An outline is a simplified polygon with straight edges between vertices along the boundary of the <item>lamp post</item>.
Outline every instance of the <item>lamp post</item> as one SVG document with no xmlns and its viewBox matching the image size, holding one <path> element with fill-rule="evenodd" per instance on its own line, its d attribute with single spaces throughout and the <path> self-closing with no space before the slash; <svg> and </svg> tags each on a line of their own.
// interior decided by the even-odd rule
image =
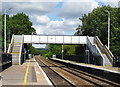
<svg viewBox="0 0 120 87">
<path fill-rule="evenodd" d="M 108 13 L 108 49 L 110 49 L 110 12 L 106 10 L 103 10 Z"/>
<path fill-rule="evenodd" d="M 6 53 L 6 12 L 7 10 L 11 10 L 13 8 L 8 8 L 10 9 L 5 9 L 5 13 L 4 20 L 5 20 L 4 25 L 4 53 Z"/>
</svg>

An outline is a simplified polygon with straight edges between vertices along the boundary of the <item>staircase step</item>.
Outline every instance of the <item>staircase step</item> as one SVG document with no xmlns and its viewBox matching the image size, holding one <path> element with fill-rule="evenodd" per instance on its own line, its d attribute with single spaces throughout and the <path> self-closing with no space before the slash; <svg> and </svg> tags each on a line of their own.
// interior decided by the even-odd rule
<svg viewBox="0 0 120 87">
<path fill-rule="evenodd" d="M 18 53 L 19 55 L 19 52 L 11 52 L 14 53 Z"/>
<path fill-rule="evenodd" d="M 14 57 L 13 56 L 12 61 L 19 61 L 19 57 Z"/>
<path fill-rule="evenodd" d="M 19 56 L 13 56 L 12 59 L 19 58 Z"/>
<path fill-rule="evenodd" d="M 106 54 L 103 54 L 104 59 L 104 63 L 105 67 L 107 65 L 112 65 L 108 58 L 107 58 Z"/>
<path fill-rule="evenodd" d="M 18 53 L 12 53 L 12 57 L 16 56 L 20 56 L 19 55 Z"/>
<path fill-rule="evenodd" d="M 14 46 L 21 46 L 21 43 L 14 43 L 13 47 Z"/>
<path fill-rule="evenodd" d="M 22 38 L 22 36 L 20 35 L 15 35 L 14 38 L 14 42 L 21 42 Z"/>
<path fill-rule="evenodd" d="M 22 39 L 22 35 L 14 35 L 14 39 L 11 55 L 12 53 L 12 64 L 15 65 L 19 65 L 19 56 L 21 45 Z"/>
<path fill-rule="evenodd" d="M 20 50 L 20 46 L 19 48 L 15 48 L 15 46 L 12 50 L 12 52 L 19 52 Z"/>
</svg>

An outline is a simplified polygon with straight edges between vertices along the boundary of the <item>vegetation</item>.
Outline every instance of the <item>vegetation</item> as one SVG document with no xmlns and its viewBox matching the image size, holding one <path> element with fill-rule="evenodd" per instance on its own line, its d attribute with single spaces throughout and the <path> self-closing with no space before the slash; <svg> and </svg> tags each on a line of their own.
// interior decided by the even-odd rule
<svg viewBox="0 0 120 87">
<path fill-rule="evenodd" d="M 18 13 L 12 17 L 10 17 L 9 21 L 8 25 L 9 23 L 9 29 L 10 29 L 12 34 L 19 35 L 25 34 L 23 35 L 29 34 L 33 34 L 31 33 L 36 31 L 35 30 L 32 26 L 32 22 L 29 21 L 29 18 L 26 14 L 22 13 Z"/>
<path fill-rule="evenodd" d="M 33 55 L 39 55 L 40 53 L 40 51 L 36 49 L 36 48 L 31 45 L 33 44 L 30 44 L 29 47 L 30 53 Z"/>
<path fill-rule="evenodd" d="M 82 35 L 95 36 L 97 35 L 100 39 L 104 45 L 107 45 L 108 33 L 108 13 L 104 12 L 104 10 L 108 10 L 110 13 L 110 20 L 111 18 L 110 25 L 110 49 L 114 55 L 120 55 L 120 19 L 119 21 L 120 15 L 120 9 L 116 8 L 113 8 L 109 6 L 101 6 L 103 7 L 98 7 L 94 9 L 90 14 L 89 12 L 87 16 L 85 13 L 82 17 L 83 18 L 78 18 L 82 21 L 82 25 L 79 25 L 77 29 L 76 28 L 77 32 L 76 31 L 75 35 L 80 35 L 82 31 Z"/>
<path fill-rule="evenodd" d="M 11 39 L 12 35 L 13 34 L 18 35 L 22 35 L 22 34 L 26 35 L 29 34 L 36 33 L 35 29 L 32 27 L 32 23 L 33 22 L 29 21 L 29 18 L 26 14 L 22 13 L 16 13 L 18 14 L 11 16 L 13 17 L 9 17 L 9 15 L 6 15 L 6 25 L 7 33 L 6 31 L 7 35 L 6 38 L 7 36 L 7 49 L 8 47 L 9 42 L 10 43 L 9 39 Z M 4 36 L 4 15 L 2 15 L 2 51 L 4 48 L 4 43 L 3 45 L 4 42 L 4 38 L 3 40 Z M 30 51 L 34 54 L 38 54 L 38 52 L 34 47 L 33 48 L 31 44 L 30 46 Z"/>
<path fill-rule="evenodd" d="M 41 56 L 51 58 L 53 54 L 54 55 L 62 55 L 62 45 L 49 44 L 49 46 L 48 44 L 46 48 L 49 50 L 41 50 L 40 53 Z M 63 50 L 64 50 L 63 54 L 66 55 L 76 55 L 80 56 L 83 55 L 83 50 L 79 50 L 84 48 L 83 47 L 82 45 L 63 45 Z"/>
</svg>

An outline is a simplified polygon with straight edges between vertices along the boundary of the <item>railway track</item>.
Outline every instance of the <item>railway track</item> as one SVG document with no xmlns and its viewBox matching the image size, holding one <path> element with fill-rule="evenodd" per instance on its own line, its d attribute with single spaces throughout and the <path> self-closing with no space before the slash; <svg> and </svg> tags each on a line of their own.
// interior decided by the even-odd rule
<svg viewBox="0 0 120 87">
<path fill-rule="evenodd" d="M 57 73 L 58 77 L 59 76 L 67 82 L 68 82 L 67 84 L 65 83 L 64 85 L 68 85 L 69 83 L 69 86 L 103 86 L 101 87 L 106 86 L 112 87 L 116 86 L 120 86 L 120 84 L 115 83 L 105 79 L 95 76 L 79 70 L 71 68 L 56 62 L 49 60 L 45 60 L 47 59 L 37 57 L 36 59 L 40 64 L 43 64 L 50 69 L 56 73 Z M 51 79 L 52 83 L 56 86 L 58 84 L 53 81 L 52 80 L 52 79 L 56 79 L 54 78 Z M 49 78 L 50 78 L 49 76 L 51 76 L 51 74 L 48 75 Z M 39 66 L 43 67 L 41 65 Z M 60 83 L 59 85 L 61 85 Z"/>
<path fill-rule="evenodd" d="M 54 86 L 58 87 L 61 86 L 65 86 L 74 87 L 74 85 L 61 76 L 49 67 L 44 63 L 41 61 L 39 60 L 41 59 L 35 58 L 38 63 L 42 68 L 48 77 L 51 81 L 53 85 Z"/>
</svg>

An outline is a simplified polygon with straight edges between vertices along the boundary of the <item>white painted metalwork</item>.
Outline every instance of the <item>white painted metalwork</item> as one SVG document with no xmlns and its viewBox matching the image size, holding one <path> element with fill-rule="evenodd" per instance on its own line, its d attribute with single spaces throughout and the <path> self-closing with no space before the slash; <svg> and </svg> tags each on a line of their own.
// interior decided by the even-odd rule
<svg viewBox="0 0 120 87">
<path fill-rule="evenodd" d="M 43 35 L 44 36 L 40 35 L 24 35 L 24 43 L 39 43 L 43 44 L 41 43 L 46 44 L 51 44 L 49 43 L 56 44 L 87 44 L 87 40 L 86 42 L 87 39 L 86 38 L 88 37 L 84 36 L 60 36 L 46 35 L 47 36 Z"/>
</svg>

